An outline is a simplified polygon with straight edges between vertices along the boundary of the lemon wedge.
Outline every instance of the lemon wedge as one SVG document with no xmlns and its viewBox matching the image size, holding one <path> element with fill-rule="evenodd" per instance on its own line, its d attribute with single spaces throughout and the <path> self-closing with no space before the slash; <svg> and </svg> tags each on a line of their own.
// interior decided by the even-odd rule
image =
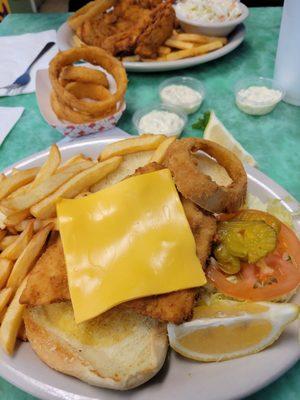
<svg viewBox="0 0 300 400">
<path fill-rule="evenodd" d="M 228 300 L 216 300 L 210 305 L 200 305 L 195 308 L 193 320 L 180 325 L 168 324 L 168 332 L 170 344 L 175 351 L 188 358 L 199 361 L 210 362 L 227 360 L 247 355 L 256 353 L 269 346 L 276 341 L 287 325 L 298 317 L 299 307 L 293 304 L 279 304 L 268 302 L 257 302 L 255 303 L 239 302 Z"/>
<path fill-rule="evenodd" d="M 245 162 L 252 166 L 256 166 L 257 162 L 250 153 L 248 153 L 226 128 L 219 119 L 218 119 L 213 111 L 211 111 L 208 123 L 204 131 L 204 139 L 210 140 L 219 144 L 231 151 L 243 162 Z"/>
</svg>

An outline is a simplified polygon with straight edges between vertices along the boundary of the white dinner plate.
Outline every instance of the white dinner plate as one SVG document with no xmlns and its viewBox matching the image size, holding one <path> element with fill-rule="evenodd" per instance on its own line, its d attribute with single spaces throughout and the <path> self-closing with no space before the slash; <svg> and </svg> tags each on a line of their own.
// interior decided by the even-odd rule
<svg viewBox="0 0 300 400">
<path fill-rule="evenodd" d="M 217 363 L 199 363 L 184 358 L 171 351 L 165 365 L 158 375 L 145 385 L 131 391 L 121 392 L 94 387 L 50 369 L 38 359 L 28 343 L 23 343 L 18 347 L 14 356 L 10 357 L 0 351 L 0 374 L 3 378 L 25 391 L 44 400 L 147 400 L 151 399 L 176 400 L 186 399 L 191 400 L 230 400 L 239 399 L 260 389 L 276 379 L 295 364 L 300 359 L 300 348 L 298 342 L 298 321 L 288 327 L 277 342 L 272 346 L 257 354 L 238 359 Z M 297 212 L 299 205 L 286 191 L 259 171 L 246 166 L 250 192 L 258 197 L 263 201 L 274 198 L 282 199 L 282 204 L 291 212 Z M 104 146 L 113 140 L 109 139 L 88 139 L 61 146 L 63 160 L 81 152 L 92 157 L 96 157 Z M 34 155 L 8 168 L 5 172 L 9 172 L 12 167 L 25 168 L 41 165 L 49 152 L 45 151 Z M 297 231 L 300 231 L 300 218 L 294 220 Z M 294 300 L 300 302 L 300 296 Z"/>
<path fill-rule="evenodd" d="M 158 72 L 176 70 L 191 67 L 217 59 L 231 52 L 241 44 L 245 36 L 245 28 L 243 24 L 240 24 L 228 37 L 229 41 L 224 47 L 207 54 L 175 61 L 159 62 L 124 62 L 124 65 L 127 71 L 134 72 Z M 74 33 L 66 22 L 57 30 L 57 46 L 62 51 L 67 50 L 74 47 L 73 41 Z"/>
</svg>

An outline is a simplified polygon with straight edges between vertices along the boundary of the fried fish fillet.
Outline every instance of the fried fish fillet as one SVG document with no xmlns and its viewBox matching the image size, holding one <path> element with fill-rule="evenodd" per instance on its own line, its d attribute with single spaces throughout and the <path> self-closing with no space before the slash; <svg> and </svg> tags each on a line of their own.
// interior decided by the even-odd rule
<svg viewBox="0 0 300 400">
<path fill-rule="evenodd" d="M 62 246 L 60 238 L 57 242 L 50 246 L 40 258 L 31 272 L 25 289 L 21 297 L 20 302 L 32 306 L 44 305 L 62 301 L 70 300 L 70 296 L 67 279 L 67 275 Z M 129 301 L 119 306 L 133 309 L 139 313 L 166 322 L 172 322 L 178 324 L 192 317 L 192 310 L 199 292 L 198 288 L 192 288 L 155 296 L 151 296 Z M 216 230 L 216 220 L 211 216 L 207 216 L 196 206 L 188 200 L 182 199 L 184 209 L 193 234 L 195 238 L 197 254 L 203 266 L 209 254 L 211 242 Z M 137 169 L 135 175 L 151 172 L 164 168 L 156 163 L 152 163 Z"/>
<path fill-rule="evenodd" d="M 50 246 L 40 258 L 31 272 L 25 289 L 20 299 L 20 303 L 32 306 L 40 306 L 70 300 L 70 294 L 67 279 L 67 275 L 62 246 L 60 238 L 56 243 Z M 198 290 L 194 289 L 189 289 L 162 295 L 148 297 L 130 301 L 122 304 L 120 307 L 130 308 L 135 310 L 139 313 L 163 321 L 176 323 L 180 323 L 190 318 Z"/>
<path fill-rule="evenodd" d="M 27 304 L 33 306 L 43 305 L 70 300 L 70 295 L 68 285 L 67 275 L 63 249 L 61 241 L 59 237 L 53 244 L 49 246 L 39 259 L 30 274 L 26 287 L 21 296 L 20 301 L 21 304 Z"/>
</svg>

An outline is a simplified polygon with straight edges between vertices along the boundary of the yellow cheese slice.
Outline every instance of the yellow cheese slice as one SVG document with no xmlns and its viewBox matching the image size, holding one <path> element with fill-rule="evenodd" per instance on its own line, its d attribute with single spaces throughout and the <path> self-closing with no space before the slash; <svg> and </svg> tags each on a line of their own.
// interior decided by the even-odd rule
<svg viewBox="0 0 300 400">
<path fill-rule="evenodd" d="M 201 265 L 196 255 L 195 242 L 169 170 L 166 169 L 146 174 L 132 177 L 84 198 L 72 200 L 62 200 L 57 206 L 57 213 L 66 261 L 69 287 L 76 321 L 78 323 L 94 317 L 121 303 L 132 299 L 204 285 L 206 281 Z"/>
</svg>

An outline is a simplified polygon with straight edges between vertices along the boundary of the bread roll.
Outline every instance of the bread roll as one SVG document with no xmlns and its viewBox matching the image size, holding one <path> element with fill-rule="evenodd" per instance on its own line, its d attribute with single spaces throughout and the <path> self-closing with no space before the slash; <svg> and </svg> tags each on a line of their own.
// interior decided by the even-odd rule
<svg viewBox="0 0 300 400">
<path fill-rule="evenodd" d="M 73 310 L 70 302 L 66 302 L 39 307 L 27 308 L 24 318 L 27 335 L 33 349 L 43 362 L 52 368 L 65 374 L 73 376 L 92 385 L 119 390 L 127 390 L 139 386 L 153 377 L 161 368 L 164 363 L 168 347 L 168 342 L 165 325 L 151 318 L 142 316 L 131 310 L 114 309 L 94 319 L 76 325 L 73 315 Z"/>
</svg>

